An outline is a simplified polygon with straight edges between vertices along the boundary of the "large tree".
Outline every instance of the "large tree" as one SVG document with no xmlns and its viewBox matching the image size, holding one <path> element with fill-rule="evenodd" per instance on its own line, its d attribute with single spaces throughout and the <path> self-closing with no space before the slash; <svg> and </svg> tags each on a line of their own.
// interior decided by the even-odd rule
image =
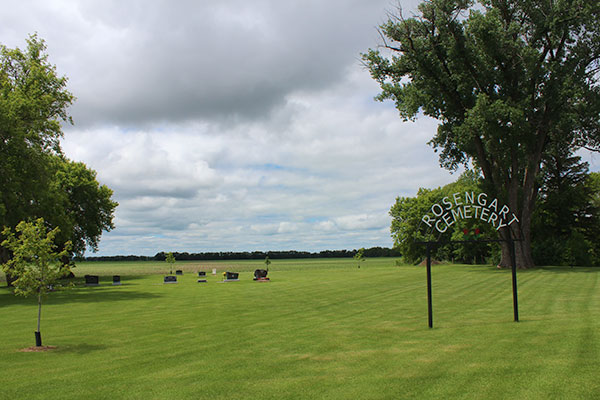
<svg viewBox="0 0 600 400">
<path fill-rule="evenodd" d="M 60 228 L 58 241 L 63 243 L 69 240 L 73 243 L 73 253 L 82 254 L 86 247 L 96 248 L 102 231 L 112 229 L 113 212 L 117 204 L 111 200 L 112 190 L 98 184 L 95 173 L 83 164 L 69 161 L 62 153 L 59 140 L 63 136 L 61 123 L 72 122 L 67 112 L 75 97 L 67 90 L 67 78 L 58 75 L 54 66 L 49 63 L 44 41 L 33 35 L 27 41 L 27 49 L 10 49 L 0 45 L 0 227 L 15 228 L 20 221 L 29 221 L 43 217 L 50 226 Z M 6 263 L 11 257 L 10 249 L 0 245 L 0 263 Z M 7 270 L 7 282 L 9 286 L 16 277 Z"/>
<path fill-rule="evenodd" d="M 419 14 L 407 19 L 399 12 L 380 27 L 384 42 L 381 50 L 370 50 L 364 57 L 372 76 L 380 83 L 382 90 L 378 100 L 393 99 L 401 116 L 407 119 L 415 118 L 421 112 L 440 121 L 437 132 L 430 143 L 440 154 L 441 166 L 451 169 L 471 163 L 483 171 L 485 191 L 505 201 L 520 220 L 499 232 L 502 238 L 521 238 L 516 250 L 517 265 L 524 268 L 534 265 L 531 250 L 531 218 L 537 194 L 536 181 L 547 146 L 554 141 L 598 150 L 600 146 L 600 92 L 599 88 L 600 44 L 600 3 L 596 0 L 481 0 L 477 2 L 466 0 L 431 0 L 420 3 Z M 503 246 L 501 266 L 510 266 L 509 246 Z"/>
<path fill-rule="evenodd" d="M 32 214 L 39 204 L 39 196 L 47 185 L 47 180 L 51 179 L 53 173 L 48 168 L 52 156 L 60 153 L 59 139 L 62 135 L 61 121 L 71 121 L 66 112 L 74 97 L 66 88 L 66 78 L 57 75 L 55 67 L 48 63 L 44 42 L 32 35 L 27 41 L 28 46 L 26 50 L 10 49 L 0 45 L 0 211 L 0 224 L 14 227 L 19 221 Z"/>
<path fill-rule="evenodd" d="M 49 167 L 52 157 L 60 153 L 59 139 L 62 135 L 61 121 L 71 121 L 66 111 L 75 97 L 66 89 L 67 79 L 56 74 L 56 68 L 49 63 L 44 42 L 35 35 L 27 39 L 27 49 L 23 51 L 17 48 L 13 49 L 0 45 L 0 226 L 15 227 L 20 221 L 40 216 L 42 200 L 54 175 Z M 5 263 L 10 257 L 10 252 L 5 246 L 0 246 L 0 263 Z M 8 272 L 7 279 L 9 285 L 13 278 Z"/>
</svg>

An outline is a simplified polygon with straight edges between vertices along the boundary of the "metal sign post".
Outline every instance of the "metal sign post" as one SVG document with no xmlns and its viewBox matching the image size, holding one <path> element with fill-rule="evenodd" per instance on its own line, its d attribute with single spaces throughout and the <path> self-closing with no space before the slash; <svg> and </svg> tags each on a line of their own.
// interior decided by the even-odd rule
<svg viewBox="0 0 600 400">
<path fill-rule="evenodd" d="M 441 236 L 460 220 L 477 219 L 485 223 L 497 231 L 508 228 L 514 224 L 518 224 L 519 220 L 516 214 L 512 212 L 506 204 L 502 204 L 500 200 L 483 192 L 465 191 L 450 194 L 431 206 L 429 210 L 422 216 L 420 225 L 429 229 L 426 235 L 436 231 Z M 427 263 L 427 285 L 428 319 L 429 327 L 433 328 L 431 261 L 431 252 L 433 247 L 442 243 L 504 242 L 508 243 L 512 260 L 512 278 L 514 321 L 519 322 L 518 309 L 516 263 L 515 252 L 515 242 L 521 239 L 514 239 L 509 231 L 507 240 L 477 240 L 481 232 L 476 228 L 474 237 L 476 240 L 451 241 L 421 241 L 417 243 L 426 245 Z M 465 229 L 465 238 L 469 231 Z"/>
<path fill-rule="evenodd" d="M 433 328 L 433 321 L 432 298 L 432 294 L 431 271 L 431 246 L 428 242 L 426 251 L 427 255 L 427 259 L 426 263 L 427 271 L 427 289 L 428 311 L 428 322 L 429 328 Z"/>
<path fill-rule="evenodd" d="M 513 301 L 514 321 L 519 323 L 518 307 L 517 284 L 517 272 L 515 254 L 515 246 L 514 242 L 517 240 L 511 238 L 507 240 L 480 240 L 458 241 L 440 241 L 418 242 L 417 243 L 426 245 L 426 252 L 427 290 L 428 316 L 428 324 L 429 328 L 433 328 L 433 316 L 432 293 L 431 254 L 432 248 L 436 245 L 444 243 L 472 243 L 483 242 L 487 243 L 492 242 L 508 242 L 510 247 L 512 262 L 512 281 Z"/>
<path fill-rule="evenodd" d="M 513 238 L 509 239 L 509 244 L 511 253 L 512 263 L 512 277 L 513 299 L 514 319 L 515 323 L 519 321 L 518 309 L 517 286 L 516 263 L 515 248 L 515 244 Z"/>
</svg>

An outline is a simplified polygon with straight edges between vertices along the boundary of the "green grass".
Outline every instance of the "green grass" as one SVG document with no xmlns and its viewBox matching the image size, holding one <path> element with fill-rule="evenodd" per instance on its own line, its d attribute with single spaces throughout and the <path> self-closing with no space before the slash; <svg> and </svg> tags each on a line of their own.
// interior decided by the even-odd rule
<svg viewBox="0 0 600 400">
<path fill-rule="evenodd" d="M 33 300 L 14 297 L 7 288 L 0 288 L 0 399 L 409 399 L 588 399 L 600 397 L 599 366 L 600 268 L 549 268 L 519 272 L 520 323 L 514 323 L 510 273 L 487 266 L 433 266 L 434 330 L 427 327 L 425 268 L 412 266 L 394 267 L 394 259 L 367 259 L 359 270 L 354 259 L 272 261 L 269 284 L 251 281 L 252 271 L 265 265 L 261 261 L 175 264 L 186 272 L 177 285 L 163 285 L 161 273 L 168 269 L 167 263 L 82 263 L 76 270 L 77 277 L 89 273 L 102 275 L 100 287 L 82 287 L 50 294 L 43 308 L 42 331 L 44 344 L 58 346 L 53 352 L 25 353 L 17 350 L 33 345 L 37 311 Z M 217 283 L 222 277 L 209 275 L 207 284 L 196 284 L 195 270 L 213 269 L 240 271 L 241 282 Z M 111 287 L 109 275 L 122 274 L 123 286 Z"/>
</svg>

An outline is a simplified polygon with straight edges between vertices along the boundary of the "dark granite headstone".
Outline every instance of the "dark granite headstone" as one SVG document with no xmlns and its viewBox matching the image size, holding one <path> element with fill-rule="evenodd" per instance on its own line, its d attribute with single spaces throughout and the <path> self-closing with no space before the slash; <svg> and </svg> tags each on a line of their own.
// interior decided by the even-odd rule
<svg viewBox="0 0 600 400">
<path fill-rule="evenodd" d="M 207 276 L 206 275 L 206 271 L 198 271 L 198 276 L 201 277 Z"/>
<path fill-rule="evenodd" d="M 121 285 L 121 277 L 118 275 L 113 275 L 113 285 Z"/>
<path fill-rule="evenodd" d="M 197 282 L 200 283 L 207 283 L 207 280 L 205 279 L 198 279 Z"/>
<path fill-rule="evenodd" d="M 84 276 L 85 280 L 85 284 L 88 286 L 94 286 L 99 285 L 99 276 L 95 275 L 86 275 Z"/>
<path fill-rule="evenodd" d="M 239 273 L 233 272 L 226 272 L 226 280 L 238 280 L 239 278 Z"/>
<path fill-rule="evenodd" d="M 254 280 L 264 279 L 267 278 L 268 271 L 264 269 L 256 269 L 254 272 Z"/>
<path fill-rule="evenodd" d="M 181 270 L 176 270 L 176 275 L 183 275 L 183 271 Z"/>
<path fill-rule="evenodd" d="M 164 283 L 177 283 L 177 277 L 172 275 L 169 275 L 164 277 Z"/>
</svg>

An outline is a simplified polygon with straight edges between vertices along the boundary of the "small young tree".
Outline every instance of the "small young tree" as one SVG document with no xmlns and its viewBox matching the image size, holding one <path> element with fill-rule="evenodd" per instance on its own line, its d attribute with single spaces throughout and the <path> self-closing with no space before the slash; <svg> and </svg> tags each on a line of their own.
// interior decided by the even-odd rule
<svg viewBox="0 0 600 400">
<path fill-rule="evenodd" d="M 173 266 L 175 262 L 175 258 L 172 252 L 170 252 L 166 254 L 166 258 L 165 260 L 168 264 L 169 262 L 170 269 L 170 273 L 172 276 L 173 272 Z"/>
<path fill-rule="evenodd" d="M 269 270 L 269 266 L 271 263 L 271 262 L 268 256 L 267 255 L 264 262 L 265 262 L 266 269 L 267 271 Z"/>
<path fill-rule="evenodd" d="M 40 329 L 42 300 L 44 296 L 51 288 L 66 272 L 60 259 L 70 251 L 71 243 L 67 242 L 61 247 L 62 251 L 58 252 L 55 238 L 59 231 L 58 227 L 48 232 L 42 217 L 32 223 L 23 221 L 16 226 L 14 233 L 10 228 L 5 228 L 2 233 L 7 238 L 0 244 L 12 252 L 12 258 L 3 265 L 4 272 L 10 270 L 16 279 L 13 283 L 15 294 L 25 296 L 37 296 L 38 310 L 37 331 L 35 332 L 36 346 L 42 346 L 41 334 Z"/>
<path fill-rule="evenodd" d="M 354 256 L 354 259 L 358 261 L 358 268 L 360 268 L 360 265 L 362 261 L 365 261 L 364 251 L 366 250 L 364 248 L 360 248 L 356 253 Z"/>
</svg>

